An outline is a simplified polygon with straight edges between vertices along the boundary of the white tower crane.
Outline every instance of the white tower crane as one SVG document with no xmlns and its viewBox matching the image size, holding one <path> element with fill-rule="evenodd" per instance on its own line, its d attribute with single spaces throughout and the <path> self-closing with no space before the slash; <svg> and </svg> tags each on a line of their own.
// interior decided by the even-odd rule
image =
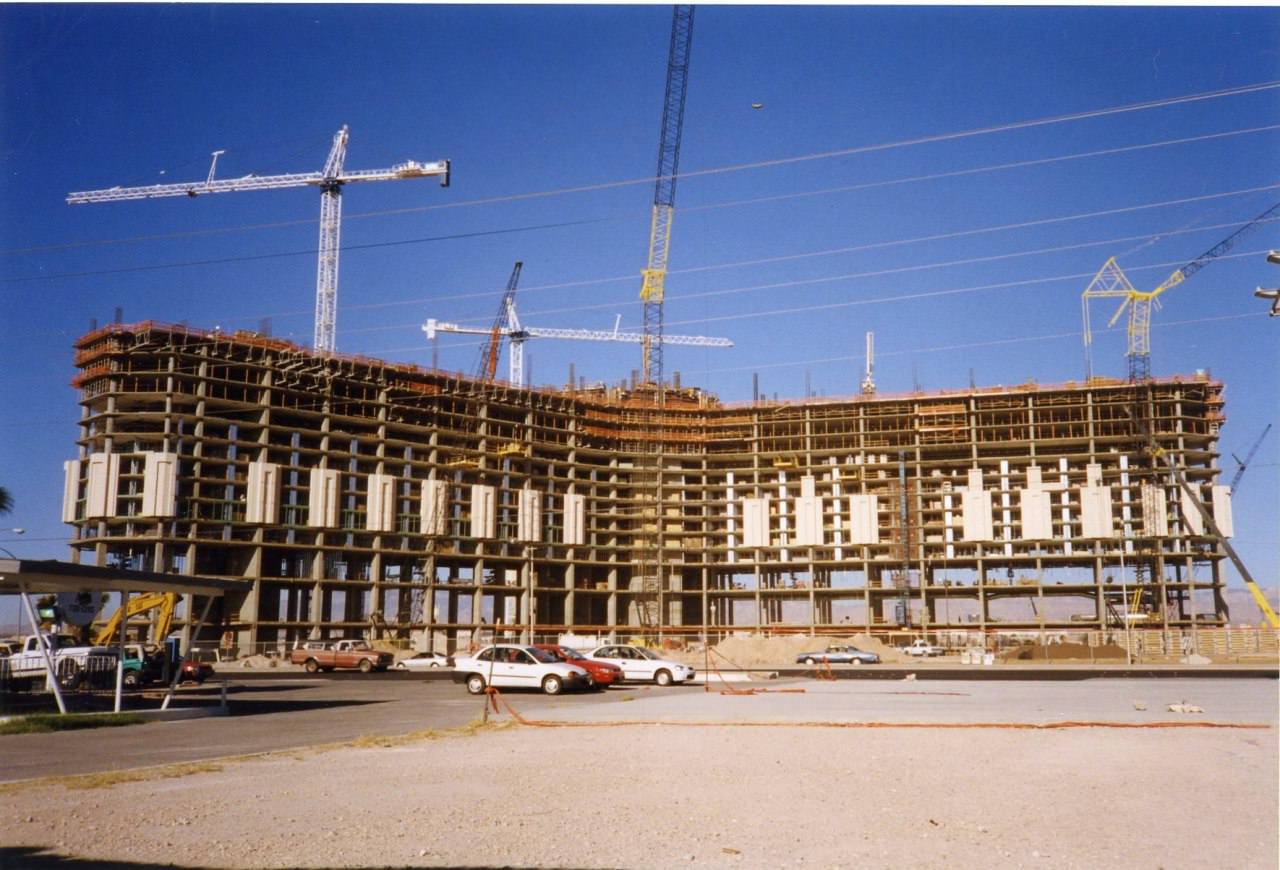
<svg viewBox="0 0 1280 870">
<path fill-rule="evenodd" d="M 506 312 L 499 312 L 499 321 L 492 327 L 468 327 L 450 322 L 442 322 L 430 317 L 422 326 L 428 341 L 434 340 L 438 332 L 445 332 L 488 336 L 491 341 L 501 337 L 507 337 L 510 343 L 509 364 L 509 381 L 516 386 L 524 386 L 523 343 L 530 338 L 547 338 L 592 341 L 610 341 L 643 344 L 650 338 L 645 334 L 619 331 L 620 314 L 617 319 L 613 330 L 600 330 L 530 327 L 522 324 L 515 308 L 514 291 L 521 264 L 517 262 L 502 303 Z M 733 342 L 727 338 L 664 334 L 659 339 L 662 344 L 707 347 L 733 347 Z M 493 374 L 491 367 L 486 373 L 482 371 L 479 378 L 492 380 Z"/>
<path fill-rule="evenodd" d="M 314 349 L 323 352 L 335 351 L 336 309 L 341 213 L 341 193 L 344 185 L 355 182 L 384 181 L 439 176 L 441 187 L 449 185 L 450 162 L 446 160 L 424 163 L 410 160 L 387 169 L 344 171 L 344 164 L 349 136 L 348 127 L 344 125 L 335 136 L 332 147 L 322 171 L 215 180 L 216 163 L 223 150 L 215 151 L 207 179 L 203 181 L 132 187 L 114 187 L 103 190 L 71 193 L 66 197 L 69 205 L 182 196 L 313 186 L 321 190 L 321 207 L 314 335 Z"/>
</svg>

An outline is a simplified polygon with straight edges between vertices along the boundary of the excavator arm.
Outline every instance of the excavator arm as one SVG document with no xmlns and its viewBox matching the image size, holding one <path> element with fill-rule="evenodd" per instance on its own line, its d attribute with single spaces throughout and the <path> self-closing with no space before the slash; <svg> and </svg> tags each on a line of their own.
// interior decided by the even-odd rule
<svg viewBox="0 0 1280 870">
<path fill-rule="evenodd" d="M 144 593 L 130 598 L 126 607 L 118 608 L 93 638 L 94 645 L 108 645 L 112 643 L 117 633 L 128 619 L 151 610 L 159 609 L 155 624 L 155 635 L 157 642 L 163 642 L 171 628 L 179 597 L 177 593 Z"/>
</svg>

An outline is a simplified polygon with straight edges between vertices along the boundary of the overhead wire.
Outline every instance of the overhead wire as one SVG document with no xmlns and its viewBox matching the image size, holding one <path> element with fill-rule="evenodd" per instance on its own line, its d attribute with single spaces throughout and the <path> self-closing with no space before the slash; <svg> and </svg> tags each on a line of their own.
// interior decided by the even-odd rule
<svg viewBox="0 0 1280 870">
<path fill-rule="evenodd" d="M 1258 92 L 1280 87 L 1280 80 L 1232 88 L 1004 124 L 895 141 L 683 172 L 679 175 L 682 180 L 706 176 L 834 158 L 1011 131 Z M 952 176 L 1023 167 L 1202 141 L 1274 130 L 1276 124 L 1163 141 L 964 170 L 786 195 L 782 198 L 939 179 Z M 455 202 L 436 203 L 408 208 L 348 214 L 346 220 L 512 202 L 654 183 L 652 176 L 641 177 Z M 80 242 L 2 251 L 4 255 L 65 249 L 72 247 L 188 237 L 200 233 L 214 234 L 250 229 L 261 229 L 317 223 L 314 219 L 296 220 L 172 234 Z M 749 200 L 719 205 L 715 204 L 682 208 L 682 212 L 735 205 L 758 200 Z"/>
<path fill-rule="evenodd" d="M 1142 239 L 1144 235 L 1112 238 L 990 255 L 799 279 L 681 294 L 680 300 L 687 301 L 885 276 L 1057 253 Z M 843 307 L 889 301 L 899 301 L 983 290 L 1023 286 L 1028 284 L 1074 280 L 1086 280 L 1095 274 L 1091 271 L 1064 274 L 1047 278 L 1028 278 L 958 290 L 932 291 L 866 300 L 850 300 L 818 306 L 796 307 L 793 303 L 786 308 L 762 312 L 749 312 L 668 322 L 668 326 L 699 324 Z M 522 316 L 531 317 L 613 309 L 639 305 L 637 300 L 615 301 L 527 311 Z M 1135 273 L 1154 269 L 1175 268 L 1182 263 L 1178 260 L 1130 267 L 1128 271 Z M 1169 231 L 1167 236 L 1236 226 L 1235 222 Z M 343 334 L 355 334 L 408 328 L 401 324 L 382 327 L 369 327 L 345 330 Z M 1223 260 L 1255 256 L 1261 252 L 1251 251 L 1220 256 Z"/>
</svg>

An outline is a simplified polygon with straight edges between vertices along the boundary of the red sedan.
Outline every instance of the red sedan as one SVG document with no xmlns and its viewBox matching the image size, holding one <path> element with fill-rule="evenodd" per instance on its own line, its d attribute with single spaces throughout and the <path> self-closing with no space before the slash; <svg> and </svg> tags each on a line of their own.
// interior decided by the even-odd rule
<svg viewBox="0 0 1280 870">
<path fill-rule="evenodd" d="M 574 649 L 556 644 L 533 644 L 536 648 L 546 651 L 561 661 L 580 667 L 587 671 L 592 680 L 592 688 L 601 689 L 614 684 L 620 684 L 623 680 L 623 673 L 621 668 L 613 664 L 589 659 Z"/>
</svg>

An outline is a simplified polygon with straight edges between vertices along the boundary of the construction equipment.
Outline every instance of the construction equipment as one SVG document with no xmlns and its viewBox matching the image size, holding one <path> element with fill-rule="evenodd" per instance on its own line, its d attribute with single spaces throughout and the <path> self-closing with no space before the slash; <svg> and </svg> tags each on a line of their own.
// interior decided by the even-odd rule
<svg viewBox="0 0 1280 870">
<path fill-rule="evenodd" d="M 130 597 L 125 607 L 118 608 L 94 637 L 94 645 L 111 645 L 117 632 L 121 630 L 129 618 L 158 608 L 159 612 L 153 624 L 155 644 L 162 644 L 168 635 L 171 628 L 179 597 L 177 593 L 166 593 L 150 592 Z"/>
<path fill-rule="evenodd" d="M 663 308 L 680 148 L 685 107 L 694 13 L 693 5 L 678 5 L 674 7 L 668 64 L 647 266 L 642 272 L 641 298 L 643 303 L 642 374 L 646 383 L 660 385 L 662 380 Z"/>
<path fill-rule="evenodd" d="M 1214 517 L 1205 505 L 1196 488 L 1191 486 L 1182 470 L 1171 455 L 1160 446 L 1149 428 L 1131 410 L 1127 409 L 1132 421 L 1148 445 L 1154 459 L 1163 462 L 1181 490 L 1200 515 L 1207 533 L 1226 553 L 1249 590 L 1269 627 L 1280 628 L 1280 618 L 1228 540 L 1222 533 Z"/>
<path fill-rule="evenodd" d="M 476 379 L 482 382 L 489 383 L 494 380 L 502 339 L 507 333 L 507 328 L 515 318 L 513 311 L 514 297 L 522 267 L 522 261 L 516 261 L 501 300 L 497 314 L 486 340 L 482 345 Z M 516 361 L 519 356 L 520 370 L 523 370 L 522 352 L 513 341 L 511 356 L 512 372 L 516 371 Z"/>
<path fill-rule="evenodd" d="M 223 151 L 215 151 L 206 181 L 132 187 L 114 187 L 103 190 L 71 193 L 66 197 L 69 205 L 182 196 L 193 198 L 203 194 L 264 190 L 310 186 L 321 190 L 320 231 L 314 333 L 314 347 L 316 351 L 329 352 L 335 351 L 336 308 L 342 189 L 347 183 L 395 180 L 439 176 L 441 187 L 449 186 L 450 162 L 446 160 L 424 163 L 410 160 L 387 169 L 345 171 L 344 166 L 349 135 L 345 124 L 337 133 L 322 171 L 262 176 L 248 175 L 238 179 L 215 179 L 216 164 Z"/>
<path fill-rule="evenodd" d="M 529 327 L 522 324 L 516 310 L 514 297 L 516 284 L 522 265 L 516 262 L 493 327 L 485 329 L 429 319 L 421 326 L 428 340 L 434 340 L 437 332 L 480 335 L 486 336 L 477 371 L 477 380 L 491 382 L 495 374 L 501 339 L 505 337 L 509 339 L 509 381 L 516 386 L 524 386 L 523 344 L 530 338 L 548 338 L 589 341 L 610 341 L 630 343 L 644 343 L 646 336 L 640 333 L 619 331 L 617 320 L 613 330 L 599 330 Z M 709 347 L 733 347 L 733 341 L 716 337 L 662 334 L 658 344 Z"/>
<path fill-rule="evenodd" d="M 1238 486 L 1248 466 L 1268 433 L 1273 426 L 1269 422 L 1261 434 L 1254 443 L 1243 460 L 1242 460 L 1232 452 L 1231 456 L 1237 463 L 1238 467 L 1230 483 L 1230 488 L 1233 495 L 1238 491 Z"/>
<path fill-rule="evenodd" d="M 1182 283 L 1213 260 L 1230 250 L 1241 238 L 1280 211 L 1279 202 L 1239 228 L 1225 239 L 1174 272 L 1153 290 L 1145 292 L 1134 288 L 1118 265 L 1115 257 L 1109 258 L 1082 294 L 1082 304 L 1084 323 L 1084 340 L 1089 377 L 1092 377 L 1090 356 L 1092 336 L 1089 320 L 1088 300 L 1092 298 L 1123 297 L 1123 301 L 1109 322 L 1108 327 L 1113 327 L 1127 308 L 1129 313 L 1127 328 L 1127 345 L 1128 375 L 1130 383 L 1143 383 L 1150 380 L 1150 320 L 1152 306 L 1159 307 L 1158 297 L 1168 290 Z"/>
<path fill-rule="evenodd" d="M 861 391 L 864 396 L 873 396 L 876 391 L 873 375 L 874 365 L 874 342 L 873 333 L 869 331 L 865 335 L 866 341 L 866 347 L 864 376 L 861 382 Z"/>
</svg>

